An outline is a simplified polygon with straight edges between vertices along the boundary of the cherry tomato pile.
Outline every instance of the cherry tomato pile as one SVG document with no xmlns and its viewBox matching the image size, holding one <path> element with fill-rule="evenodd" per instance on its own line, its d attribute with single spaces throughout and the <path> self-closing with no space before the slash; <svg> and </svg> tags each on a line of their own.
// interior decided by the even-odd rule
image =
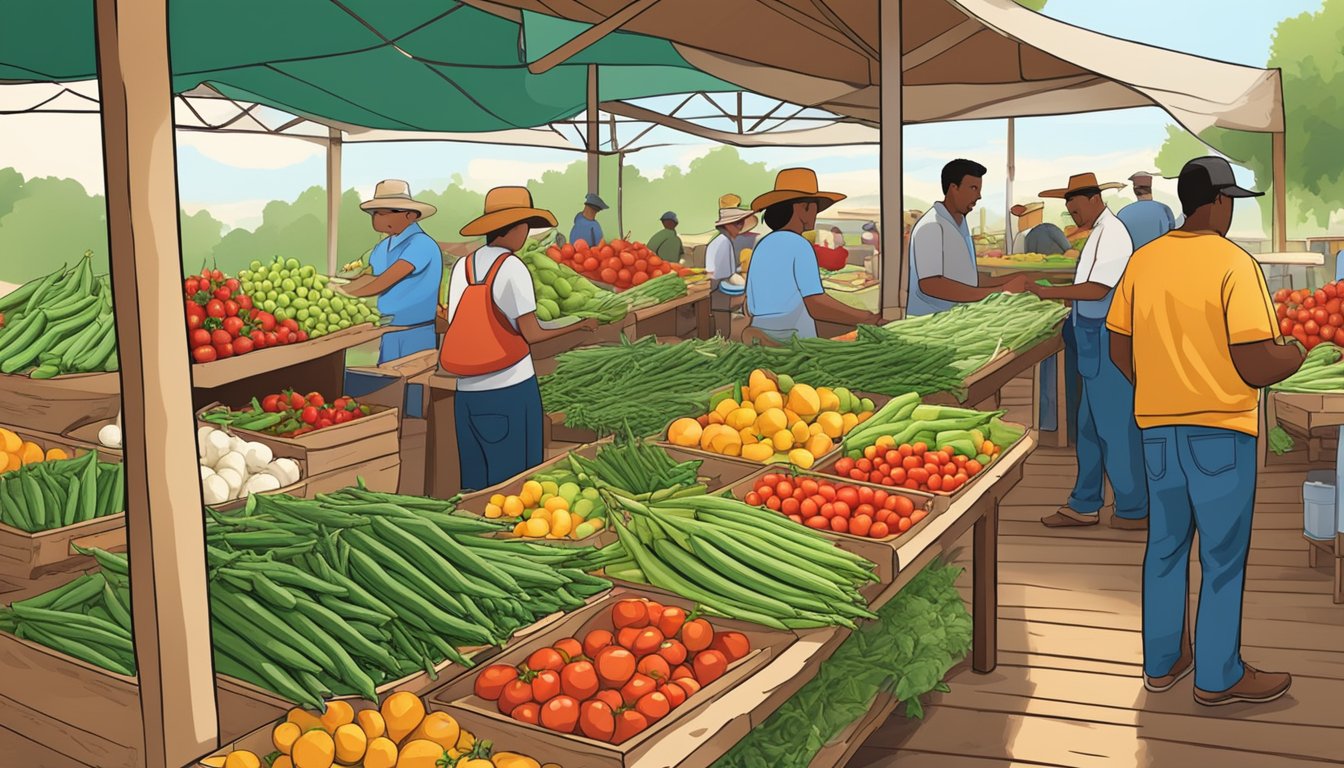
<svg viewBox="0 0 1344 768">
<path fill-rule="evenodd" d="M 886 486 L 945 494 L 953 493 L 984 469 L 982 463 L 973 458 L 958 454 L 950 447 L 933 450 L 923 443 L 887 447 L 871 446 L 864 449 L 864 456 L 856 461 L 847 457 L 839 459 L 829 473 L 855 480 L 877 483 Z M 995 447 L 992 452 L 986 452 L 991 456 L 999 450 Z"/>
<path fill-rule="evenodd" d="M 193 275 L 184 281 L 185 306 L 191 354 L 194 362 L 203 363 L 245 354 L 257 349 L 306 341 L 308 337 L 293 320 L 278 321 L 271 313 L 256 308 L 251 298 L 240 291 L 239 281 L 217 270 L 203 269 L 200 275 Z"/>
<path fill-rule="evenodd" d="M 1286 336 L 1294 336 L 1309 350 L 1323 342 L 1344 342 L 1344 333 L 1340 333 L 1344 325 L 1344 287 L 1338 282 L 1331 282 L 1314 291 L 1281 289 L 1274 296 L 1280 332 Z"/>
<path fill-rule="evenodd" d="M 906 532 L 927 515 L 927 510 L 918 507 L 908 496 L 869 487 L 835 483 L 823 479 L 774 473 L 762 476 L 743 500 L 747 503 L 783 513 L 794 521 L 812 528 L 878 539 Z"/>
<path fill-rule="evenodd" d="M 360 404 L 353 398 L 343 396 L 329 403 L 319 392 L 310 392 L 306 396 L 290 390 L 281 393 L 268 395 L 261 400 L 261 408 L 264 412 L 283 414 L 288 417 L 273 428 L 274 433 L 284 437 L 291 437 L 360 419 L 370 414 L 371 410 L 368 406 Z"/>
<path fill-rule="evenodd" d="M 581 240 L 571 244 L 547 248 L 547 255 L 557 262 L 568 266 L 589 279 L 599 281 L 623 290 L 640 285 L 656 277 L 676 271 L 680 274 L 683 270 L 677 265 L 668 264 L 641 243 L 615 240 L 609 244 L 602 242 L 593 247 Z"/>
<path fill-rule="evenodd" d="M 499 712 L 518 721 L 617 745 L 650 727 L 725 673 L 729 665 L 750 653 L 749 638 L 738 632 L 716 632 L 706 620 L 689 616 L 680 608 L 642 599 L 625 599 L 611 607 L 611 629 L 594 628 L 583 637 L 568 638 L 533 652 L 521 666 L 495 664 L 483 670 L 474 681 L 475 695 L 497 704 Z"/>
</svg>

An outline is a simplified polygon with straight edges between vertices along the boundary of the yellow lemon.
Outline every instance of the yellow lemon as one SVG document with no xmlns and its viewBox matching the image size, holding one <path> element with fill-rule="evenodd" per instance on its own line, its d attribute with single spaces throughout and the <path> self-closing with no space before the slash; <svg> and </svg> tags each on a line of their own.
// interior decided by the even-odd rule
<svg viewBox="0 0 1344 768">
<path fill-rule="evenodd" d="M 503 515 L 503 511 L 500 505 L 490 502 L 492 503 L 487 504 L 485 509 L 484 516 L 490 519 L 497 519 Z"/>
<path fill-rule="evenodd" d="M 526 496 L 528 500 L 527 507 L 539 501 L 544 491 L 540 483 L 533 480 L 529 480 L 523 484 L 522 494 Z"/>
<path fill-rule="evenodd" d="M 673 422 L 668 431 L 668 441 L 674 445 L 685 447 L 694 447 L 699 444 L 700 439 L 703 429 L 697 420 L 689 418 L 680 418 Z"/>
<path fill-rule="evenodd" d="M 818 398 L 819 406 L 819 411 L 839 411 L 841 407 L 840 398 L 831 388 L 821 387 L 816 390 Z"/>
<path fill-rule="evenodd" d="M 417 695 L 404 691 L 399 691 L 388 697 L 380 707 L 380 713 L 386 725 L 388 738 L 397 743 L 418 726 L 425 715 L 424 704 Z"/>
<path fill-rule="evenodd" d="M 726 420 L 728 416 L 731 412 L 739 407 L 738 402 L 731 398 L 726 398 L 715 407 L 713 412 L 718 414 L 722 418 Z"/>
<path fill-rule="evenodd" d="M 808 385 L 799 383 L 789 390 L 788 401 L 788 407 L 803 418 L 816 415 L 821 409 L 820 399 L 816 390 Z"/>
<path fill-rule="evenodd" d="M 502 494 L 495 494 L 490 497 L 489 502 L 490 504 L 495 506 L 502 507 L 505 501 L 506 497 Z"/>
<path fill-rule="evenodd" d="M 564 509 L 558 509 L 553 514 L 549 534 L 558 537 L 563 537 L 568 535 L 573 527 L 572 517 L 568 511 Z"/>
<path fill-rule="evenodd" d="M 805 443 L 811 435 L 808 425 L 803 422 L 797 422 L 791 428 L 793 444 L 797 445 L 801 445 Z"/>
<path fill-rule="evenodd" d="M 287 755 L 279 755 L 271 765 L 270 768 L 294 768 L 294 764 L 291 757 Z"/>
<path fill-rule="evenodd" d="M 554 496 L 545 503 L 544 508 L 549 511 L 553 512 L 560 511 L 567 511 L 569 508 L 569 504 L 567 500 L 560 496 Z"/>
<path fill-rule="evenodd" d="M 237 750 L 228 754 L 222 768 L 261 768 L 261 761 L 254 753 L 244 750 Z"/>
<path fill-rule="evenodd" d="M 61 460 L 69 458 L 68 454 L 63 450 L 59 448 L 51 448 L 46 452 L 45 459 L 47 461 L 52 461 Z"/>
<path fill-rule="evenodd" d="M 856 414 L 850 413 L 846 413 L 842 415 L 842 433 L 847 434 L 854 429 L 854 427 L 858 425 L 858 418 Z"/>
<path fill-rule="evenodd" d="M 288 721 L 274 727 L 272 735 L 272 742 L 276 749 L 283 754 L 287 755 L 291 753 L 293 744 L 302 734 L 301 727 L 293 722 Z"/>
<path fill-rule="evenodd" d="M 354 712 L 350 704 L 344 701 L 337 700 L 328 702 L 326 712 L 319 718 L 324 729 L 333 734 L 341 726 L 354 722 Z"/>
<path fill-rule="evenodd" d="M 813 465 L 815 461 L 814 455 L 805 449 L 794 449 L 787 454 L 790 462 L 802 469 L 810 469 Z"/>
<path fill-rule="evenodd" d="M 316 729 L 322 729 L 323 725 L 320 719 L 315 715 L 301 708 L 296 707 L 290 710 L 287 716 L 287 721 L 298 726 L 301 733 Z"/>
<path fill-rule="evenodd" d="M 775 451 L 786 451 L 790 449 L 794 446 L 794 437 L 792 432 L 786 429 L 782 429 L 773 434 L 772 439 L 772 446 Z"/>
<path fill-rule="evenodd" d="M 782 409 L 784 404 L 783 396 L 778 391 L 770 390 L 761 393 L 754 398 L 753 403 L 756 410 L 761 413 L 771 409 Z"/>
<path fill-rule="evenodd" d="M 0 451 L 8 453 L 18 453 L 23 444 L 22 439 L 14 432 L 4 428 L 0 428 Z"/>
<path fill-rule="evenodd" d="M 313 730 L 305 733 L 295 742 L 290 756 L 296 768 L 329 768 L 333 765 L 335 758 L 335 746 L 332 736 L 324 730 Z"/>
<path fill-rule="evenodd" d="M 522 500 L 516 496 L 510 496 L 505 499 L 502 509 L 503 514 L 510 517 L 516 517 L 522 514 L 525 506 Z"/>
<path fill-rule="evenodd" d="M 18 452 L 20 459 L 24 465 L 39 463 L 43 461 L 44 453 L 42 449 L 36 444 L 32 442 L 24 442 Z"/>
<path fill-rule="evenodd" d="M 461 735 L 461 730 L 459 725 L 451 715 L 441 712 L 434 712 L 427 715 L 420 724 L 409 736 L 409 740 L 426 740 L 437 744 L 445 750 L 455 748 Z"/>
<path fill-rule="evenodd" d="M 366 735 L 361 727 L 353 723 L 348 723 L 337 728 L 333 736 L 336 760 L 341 763 L 352 764 L 362 759 L 366 751 L 368 740 Z"/>
<path fill-rule="evenodd" d="M 831 411 L 820 413 L 816 423 L 821 426 L 821 431 L 827 436 L 832 439 L 837 439 L 845 434 L 845 419 L 841 414 Z"/>
<path fill-rule="evenodd" d="M 786 414 L 781 408 L 776 407 L 767 409 L 761 412 L 756 422 L 756 429 L 760 435 L 773 435 L 777 432 L 788 428 L 789 424 Z"/>
<path fill-rule="evenodd" d="M 357 713 L 356 718 L 356 722 L 362 729 L 369 740 L 371 741 L 378 738 L 386 733 L 386 725 L 380 712 L 374 709 L 366 709 Z"/>
<path fill-rule="evenodd" d="M 547 520 L 543 518 L 535 515 L 528 520 L 524 529 L 524 536 L 531 538 L 544 538 L 550 531 L 550 526 Z"/>
<path fill-rule="evenodd" d="M 446 752 L 445 748 L 434 742 L 422 739 L 413 739 L 403 745 L 399 752 L 396 768 L 436 768 Z"/>
<path fill-rule="evenodd" d="M 364 768 L 395 768 L 398 757 L 398 751 L 395 743 L 384 737 L 377 737 L 370 742 L 364 756 L 363 764 Z"/>
<path fill-rule="evenodd" d="M 735 430 L 741 430 L 752 426 L 756 423 L 757 415 L 755 409 L 749 406 L 744 406 L 733 410 L 726 418 L 725 424 Z"/>
<path fill-rule="evenodd" d="M 833 443 L 831 439 L 824 434 L 819 434 L 811 437 L 806 443 L 805 448 L 813 457 L 818 457 L 823 456 L 830 452 L 833 448 Z"/>
<path fill-rule="evenodd" d="M 749 460 L 763 463 L 767 463 L 773 458 L 775 451 L 772 443 L 754 443 L 756 444 L 744 445 L 741 450 L 741 454 L 742 458 Z"/>
</svg>

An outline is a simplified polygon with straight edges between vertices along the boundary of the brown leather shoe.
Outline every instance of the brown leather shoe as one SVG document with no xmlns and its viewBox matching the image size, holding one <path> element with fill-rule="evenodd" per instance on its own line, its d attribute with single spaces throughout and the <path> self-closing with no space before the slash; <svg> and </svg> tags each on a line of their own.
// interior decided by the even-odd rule
<svg viewBox="0 0 1344 768">
<path fill-rule="evenodd" d="M 1194 692 L 1195 701 L 1206 706 L 1218 706 L 1236 703 L 1266 703 L 1277 699 L 1286 694 L 1291 685 L 1291 676 L 1286 673 L 1276 673 L 1262 672 L 1244 664 L 1244 675 L 1238 683 L 1223 692 L 1208 692 L 1196 688 Z"/>
<path fill-rule="evenodd" d="M 1148 521 L 1146 517 L 1137 519 L 1124 518 L 1116 516 L 1111 516 L 1110 527 L 1117 530 L 1136 531 L 1143 531 L 1148 529 Z"/>
<path fill-rule="evenodd" d="M 1099 513 L 1085 514 L 1077 512 L 1066 505 L 1060 508 L 1054 513 L 1041 519 L 1042 524 L 1049 528 L 1078 527 L 1093 526 L 1097 524 L 1100 517 Z"/>
<path fill-rule="evenodd" d="M 1144 686 L 1147 691 L 1155 693 L 1161 693 L 1171 690 L 1182 679 L 1190 674 L 1194 667 L 1193 652 L 1188 642 L 1184 646 L 1180 656 L 1168 674 L 1160 677 L 1150 677 L 1144 674 Z"/>
</svg>

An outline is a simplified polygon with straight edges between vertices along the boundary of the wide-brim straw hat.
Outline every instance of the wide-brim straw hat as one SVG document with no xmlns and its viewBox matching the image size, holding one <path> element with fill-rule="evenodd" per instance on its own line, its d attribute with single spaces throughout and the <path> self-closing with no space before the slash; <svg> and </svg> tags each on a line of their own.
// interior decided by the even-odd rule
<svg viewBox="0 0 1344 768">
<path fill-rule="evenodd" d="M 1065 199 L 1070 194 L 1083 190 L 1090 189 L 1111 190 L 1124 188 L 1124 184 L 1112 182 L 1099 183 L 1094 173 L 1085 173 L 1071 176 L 1067 187 L 1047 190 L 1040 193 L 1039 197 L 1054 199 Z"/>
<path fill-rule="evenodd" d="M 376 185 L 373 199 L 361 203 L 360 208 L 366 211 L 381 210 L 409 210 L 418 212 L 421 219 L 430 217 L 438 211 L 435 205 L 413 199 L 407 182 L 400 180 L 383 180 Z"/>
<path fill-rule="evenodd" d="M 525 221 L 534 229 L 557 226 L 557 221 L 551 212 L 535 207 L 529 190 L 525 187 L 498 187 L 489 191 L 485 198 L 483 215 L 466 224 L 460 231 L 461 235 L 470 237 L 487 235 Z"/>
<path fill-rule="evenodd" d="M 745 232 L 755 227 L 758 222 L 755 212 L 749 209 L 737 208 L 721 208 L 714 226 L 719 227 L 742 222 L 751 226 L 744 225 L 743 230 Z"/>
<path fill-rule="evenodd" d="M 1010 210 L 1011 214 L 1016 217 L 1021 217 L 1044 209 L 1044 203 L 1040 202 L 1034 202 L 1032 203 L 1023 205 L 1021 204 L 1013 206 Z"/>
<path fill-rule="evenodd" d="M 820 191 L 815 171 L 803 168 L 793 168 L 780 171 L 776 178 L 774 189 L 756 198 L 750 206 L 753 211 L 763 211 L 776 204 L 802 200 L 818 200 L 818 211 L 823 211 L 847 197 L 839 193 Z"/>
</svg>

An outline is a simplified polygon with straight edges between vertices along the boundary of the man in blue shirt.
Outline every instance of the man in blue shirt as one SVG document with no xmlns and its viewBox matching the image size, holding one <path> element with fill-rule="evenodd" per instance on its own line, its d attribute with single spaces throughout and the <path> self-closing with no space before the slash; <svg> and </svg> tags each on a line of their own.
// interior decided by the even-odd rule
<svg viewBox="0 0 1344 768">
<path fill-rule="evenodd" d="M 814 249 L 801 233 L 815 230 L 818 213 L 844 199 L 842 194 L 819 191 L 815 171 L 797 168 L 779 171 L 774 189 L 756 198 L 751 207 L 753 211 L 764 212 L 764 220 L 772 232 L 759 242 L 749 263 L 746 290 L 747 308 L 751 318 L 751 329 L 777 343 L 787 343 L 792 337 L 813 338 L 817 336 L 816 319 L 850 326 L 881 323 L 881 315 L 852 308 L 825 293 Z"/>
<path fill-rule="evenodd" d="M 437 242 L 421 229 L 419 222 L 437 212 L 434 205 L 412 199 L 407 182 L 398 180 L 384 180 L 377 185 L 373 199 L 362 203 L 361 208 L 371 214 L 373 229 L 388 235 L 373 248 L 369 262 L 373 278 L 355 281 L 344 287 L 344 292 L 355 297 L 377 296 L 379 313 L 390 318 L 392 325 L 403 328 L 384 335 L 381 340 L 379 364 L 437 347 L 435 320 L 443 268 L 443 256 Z"/>
<path fill-rule="evenodd" d="M 1176 228 L 1176 223 L 1171 209 L 1163 203 L 1153 200 L 1152 193 L 1152 184 L 1153 174 L 1141 172 L 1133 175 L 1130 179 L 1137 201 L 1126 206 L 1116 214 L 1130 234 L 1135 251 Z"/>
<path fill-rule="evenodd" d="M 581 240 L 590 246 L 594 246 L 603 241 L 603 233 L 600 225 L 596 220 L 598 213 L 609 208 L 606 204 L 597 194 L 588 194 L 585 199 L 585 205 L 582 211 L 575 216 L 574 225 L 570 233 L 569 240 L 571 244 L 576 244 Z"/>
</svg>

